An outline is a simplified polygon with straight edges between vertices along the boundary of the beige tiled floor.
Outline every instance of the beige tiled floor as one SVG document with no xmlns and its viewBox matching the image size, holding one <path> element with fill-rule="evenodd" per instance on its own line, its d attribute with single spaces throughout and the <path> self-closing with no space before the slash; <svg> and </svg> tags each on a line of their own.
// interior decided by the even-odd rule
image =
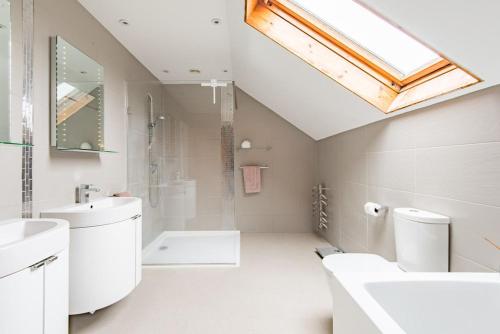
<svg viewBox="0 0 500 334">
<path fill-rule="evenodd" d="M 70 321 L 72 334 L 154 334 L 159 333 L 180 334 L 328 334 L 332 332 L 330 295 L 320 260 L 313 252 L 314 247 L 325 245 L 324 241 L 313 234 L 242 234 L 241 268 L 189 268 L 145 269 L 143 275 L 143 280 L 137 289 L 124 300 L 93 315 L 73 316 Z"/>
</svg>

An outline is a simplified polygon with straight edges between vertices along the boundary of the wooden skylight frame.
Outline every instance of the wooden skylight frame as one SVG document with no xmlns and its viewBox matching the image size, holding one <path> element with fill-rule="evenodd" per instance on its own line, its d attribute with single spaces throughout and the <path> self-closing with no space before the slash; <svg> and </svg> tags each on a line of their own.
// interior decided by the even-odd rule
<svg viewBox="0 0 500 334">
<path fill-rule="evenodd" d="M 458 65 L 452 62 L 443 55 L 438 53 L 442 59 L 406 77 L 397 76 L 392 69 L 354 45 L 318 20 L 313 16 L 288 0 L 246 0 L 245 22 L 294 54 L 321 72 L 385 113 L 390 113 L 447 93 L 473 85 L 480 82 L 479 78 Z"/>
</svg>

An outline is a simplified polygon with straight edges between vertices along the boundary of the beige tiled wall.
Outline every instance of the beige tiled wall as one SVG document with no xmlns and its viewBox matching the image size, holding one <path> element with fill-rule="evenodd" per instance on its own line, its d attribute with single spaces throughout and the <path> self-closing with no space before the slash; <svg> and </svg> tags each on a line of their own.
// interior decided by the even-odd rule
<svg viewBox="0 0 500 334">
<path fill-rule="evenodd" d="M 500 253 L 484 240 L 485 236 L 500 244 L 500 86 L 489 89 L 394 118 L 376 123 L 319 141 L 319 177 L 331 188 L 330 229 L 324 234 L 329 241 L 349 251 L 374 252 L 394 261 L 395 251 L 392 213 L 394 208 L 410 206 L 443 214 L 452 217 L 451 234 L 451 270 L 456 271 L 482 271 L 497 270 L 500 264 Z M 389 206 L 389 214 L 383 219 L 368 218 L 363 212 L 363 204 L 368 201 L 376 202 Z"/>
<path fill-rule="evenodd" d="M 276 114 L 242 91 L 237 89 L 237 109 L 235 115 L 235 144 L 239 145 L 243 139 L 250 139 L 254 147 L 261 148 L 269 145 L 273 147 L 270 151 L 256 149 L 247 151 L 242 150 L 235 153 L 236 222 L 238 229 L 244 232 L 309 232 L 313 230 L 313 225 L 311 219 L 311 189 L 315 182 L 317 162 L 316 157 L 316 142 Z M 267 164 L 270 168 L 262 171 L 263 188 L 261 193 L 248 195 L 244 193 L 240 166 L 247 164 Z"/>
<path fill-rule="evenodd" d="M 125 82 L 129 80 L 156 80 L 126 49 L 75 0 L 35 0 L 34 53 L 34 142 L 33 175 L 34 217 L 43 209 L 73 203 L 75 186 L 81 183 L 92 183 L 102 187 L 104 191 L 101 195 L 124 190 L 126 186 L 127 164 L 126 116 L 125 103 L 126 91 Z M 105 72 L 105 144 L 107 149 L 116 150 L 119 154 L 107 154 L 95 155 L 80 153 L 58 152 L 51 149 L 49 145 L 50 135 L 50 36 L 61 36 L 104 66 Z M 0 183 L 6 191 L 0 193 L 0 219 L 15 218 L 21 215 L 21 149 L 17 147 L 0 146 Z M 20 111 L 16 108 L 12 126 L 17 133 L 20 128 Z M 14 80 L 14 87 L 19 86 L 19 80 Z M 19 134 L 14 133 L 14 138 L 20 138 Z"/>
</svg>

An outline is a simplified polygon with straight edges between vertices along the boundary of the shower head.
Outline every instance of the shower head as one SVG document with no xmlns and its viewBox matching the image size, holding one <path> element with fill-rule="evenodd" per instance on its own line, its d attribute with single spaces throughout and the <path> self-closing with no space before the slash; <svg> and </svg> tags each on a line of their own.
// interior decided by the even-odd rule
<svg viewBox="0 0 500 334">
<path fill-rule="evenodd" d="M 158 121 L 162 121 L 166 119 L 165 118 L 164 116 L 157 116 L 154 121 L 149 124 L 150 129 L 151 128 L 155 128 L 157 125 Z"/>
</svg>

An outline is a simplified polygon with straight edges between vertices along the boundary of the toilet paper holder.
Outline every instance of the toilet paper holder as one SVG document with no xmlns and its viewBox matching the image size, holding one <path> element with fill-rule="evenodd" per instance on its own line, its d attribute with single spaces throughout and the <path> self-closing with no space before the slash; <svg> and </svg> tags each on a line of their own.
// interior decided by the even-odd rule
<svg viewBox="0 0 500 334">
<path fill-rule="evenodd" d="M 378 203 L 371 202 L 367 202 L 364 206 L 364 210 L 366 214 L 376 217 L 384 217 L 387 210 L 387 207 Z"/>
</svg>

